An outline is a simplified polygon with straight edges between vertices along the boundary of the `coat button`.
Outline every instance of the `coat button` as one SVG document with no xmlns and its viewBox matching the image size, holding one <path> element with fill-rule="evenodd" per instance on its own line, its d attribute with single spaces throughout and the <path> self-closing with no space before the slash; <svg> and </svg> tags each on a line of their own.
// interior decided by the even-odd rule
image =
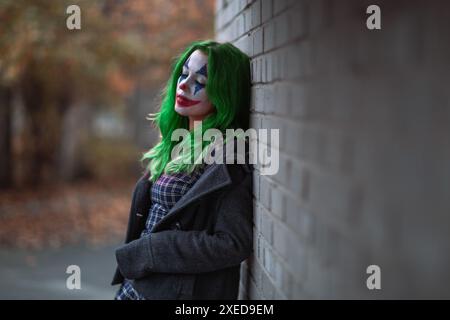
<svg viewBox="0 0 450 320">
<path fill-rule="evenodd" d="M 143 217 L 143 215 L 139 213 L 136 213 L 136 216 L 141 217 Z"/>
<path fill-rule="evenodd" d="M 178 222 L 176 222 L 175 225 L 175 229 L 180 230 L 181 230 L 181 224 Z"/>
</svg>

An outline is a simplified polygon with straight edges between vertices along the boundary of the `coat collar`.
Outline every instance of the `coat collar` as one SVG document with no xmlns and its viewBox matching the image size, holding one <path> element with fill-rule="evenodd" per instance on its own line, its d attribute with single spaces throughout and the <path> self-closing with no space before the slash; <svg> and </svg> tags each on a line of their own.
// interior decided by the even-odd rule
<svg viewBox="0 0 450 320">
<path fill-rule="evenodd" d="M 153 230 L 155 231 L 168 221 L 175 218 L 180 211 L 187 206 L 206 195 L 231 184 L 232 180 L 228 171 L 226 164 L 220 164 L 214 163 L 207 166 L 201 176 L 194 184 L 159 222 L 154 226 Z"/>
</svg>

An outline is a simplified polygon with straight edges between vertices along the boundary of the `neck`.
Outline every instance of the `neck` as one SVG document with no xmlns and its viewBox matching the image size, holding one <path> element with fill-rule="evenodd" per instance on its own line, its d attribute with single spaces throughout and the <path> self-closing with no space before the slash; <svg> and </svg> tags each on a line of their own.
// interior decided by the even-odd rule
<svg viewBox="0 0 450 320">
<path fill-rule="evenodd" d="M 189 120 L 189 130 L 193 130 L 194 128 L 194 121 L 197 123 L 195 124 L 196 126 L 201 122 L 199 121 L 203 121 L 200 119 L 195 119 L 190 117 Z"/>
</svg>

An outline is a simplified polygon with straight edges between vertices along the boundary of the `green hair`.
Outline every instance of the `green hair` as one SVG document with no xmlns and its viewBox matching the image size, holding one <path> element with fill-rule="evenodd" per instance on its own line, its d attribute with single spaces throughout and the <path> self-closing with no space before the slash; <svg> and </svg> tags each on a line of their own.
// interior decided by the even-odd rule
<svg viewBox="0 0 450 320">
<path fill-rule="evenodd" d="M 171 141 L 172 133 L 179 128 L 189 130 L 189 121 L 188 117 L 179 115 L 174 109 L 178 79 L 182 71 L 183 65 L 192 52 L 198 49 L 208 56 L 208 73 L 206 87 L 207 97 L 216 110 L 203 119 L 201 127 L 201 136 L 208 129 L 218 129 L 224 134 L 226 129 L 248 129 L 249 121 L 250 87 L 250 64 L 249 57 L 230 43 L 220 43 L 208 40 L 209 41 L 196 41 L 186 48 L 182 54 L 178 56 L 174 64 L 172 73 L 163 92 L 163 97 L 159 111 L 151 117 L 161 134 L 161 140 L 152 148 L 142 156 L 141 162 L 149 161 L 145 168 L 150 172 L 150 180 L 154 182 L 159 178 L 162 173 L 193 172 L 200 164 L 196 161 L 185 161 L 186 159 L 193 160 L 193 154 L 198 147 L 204 149 L 210 142 L 203 142 L 199 145 L 193 145 L 195 129 L 189 131 L 189 137 L 184 138 L 182 143 L 191 143 L 191 153 L 181 155 L 182 161 L 171 159 L 172 150 L 179 142 Z"/>
</svg>

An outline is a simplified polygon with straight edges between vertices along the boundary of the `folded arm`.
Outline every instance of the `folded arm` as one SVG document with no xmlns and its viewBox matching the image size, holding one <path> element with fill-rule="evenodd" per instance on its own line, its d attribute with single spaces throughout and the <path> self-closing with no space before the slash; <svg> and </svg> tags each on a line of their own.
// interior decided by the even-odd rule
<svg viewBox="0 0 450 320">
<path fill-rule="evenodd" d="M 213 234 L 209 234 L 204 231 L 167 230 L 151 234 L 133 241 L 117 249 L 116 256 L 121 273 L 127 278 L 134 279 L 144 277 L 152 272 L 171 273 L 195 273 L 208 272 L 237 265 L 251 255 L 253 235 L 252 217 L 253 211 L 251 185 L 251 175 L 249 174 L 239 185 L 227 191 L 219 200 L 217 220 Z"/>
</svg>

